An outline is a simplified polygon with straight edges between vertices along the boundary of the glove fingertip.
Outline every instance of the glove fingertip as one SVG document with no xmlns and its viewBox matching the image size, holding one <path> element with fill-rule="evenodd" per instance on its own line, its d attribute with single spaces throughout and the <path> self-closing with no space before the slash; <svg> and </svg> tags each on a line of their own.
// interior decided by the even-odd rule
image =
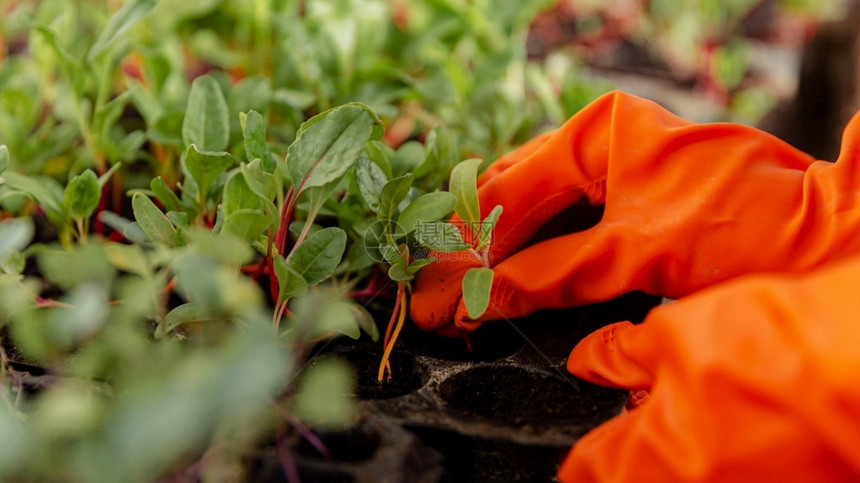
<svg viewBox="0 0 860 483">
<path fill-rule="evenodd" d="M 652 382 L 652 376 L 619 341 L 636 328 L 631 322 L 624 321 L 608 325 L 588 335 L 575 346 L 568 359 L 567 369 L 571 374 L 596 384 L 613 387 L 632 389 L 648 389 Z"/>
</svg>

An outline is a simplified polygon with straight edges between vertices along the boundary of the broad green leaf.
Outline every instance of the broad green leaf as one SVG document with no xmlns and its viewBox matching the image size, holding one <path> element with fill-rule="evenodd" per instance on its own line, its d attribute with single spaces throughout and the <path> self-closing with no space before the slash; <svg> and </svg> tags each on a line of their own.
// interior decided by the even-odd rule
<svg viewBox="0 0 860 483">
<path fill-rule="evenodd" d="M 182 140 L 187 145 L 197 145 L 200 150 L 214 152 L 223 151 L 228 145 L 230 136 L 228 108 L 225 98 L 217 81 L 208 74 L 195 79 L 192 85 L 188 100 L 185 116 L 182 127 Z"/>
<path fill-rule="evenodd" d="M 489 268 L 472 268 L 467 271 L 463 279 L 462 284 L 463 300 L 469 317 L 474 320 L 482 316 L 488 308 L 493 280 L 493 271 Z"/>
<path fill-rule="evenodd" d="M 370 209 L 376 213 L 379 209 L 379 203 L 382 190 L 388 180 L 383 170 L 375 163 L 365 156 L 361 155 L 357 161 L 355 167 L 355 177 L 358 188 L 362 198 L 367 204 Z"/>
<path fill-rule="evenodd" d="M 185 164 L 192 177 L 198 186 L 202 197 L 206 197 L 209 188 L 216 179 L 219 176 L 232 166 L 233 162 L 232 158 L 227 152 L 216 152 L 200 151 L 197 145 L 193 144 L 186 150 Z"/>
<path fill-rule="evenodd" d="M 276 226 L 279 221 L 279 212 L 273 201 L 275 194 L 275 182 L 272 174 L 267 173 L 262 170 L 262 165 L 260 160 L 256 159 L 250 163 L 243 164 L 241 168 L 242 175 L 246 184 L 263 202 L 263 210 L 269 218 L 269 222 L 272 226 Z"/>
<path fill-rule="evenodd" d="M 279 302 L 283 301 L 290 298 L 304 296 L 308 290 L 308 284 L 302 275 L 289 265 L 284 258 L 280 256 L 276 256 L 273 261 L 275 273 L 279 284 Z"/>
<path fill-rule="evenodd" d="M 61 205 L 61 201 L 46 185 L 34 178 L 28 177 L 13 171 L 7 171 L 2 173 L 7 185 L 22 192 L 42 206 L 42 208 L 62 217 L 65 213 Z"/>
<path fill-rule="evenodd" d="M 170 211 L 165 214 L 169 220 L 175 227 L 180 228 L 189 227 L 189 218 L 188 213 L 184 212 L 174 211 Z"/>
<path fill-rule="evenodd" d="M 393 149 L 382 143 L 377 141 L 371 141 L 366 144 L 365 149 L 366 156 L 384 172 L 387 179 L 392 178 L 391 160 L 395 153 Z"/>
<path fill-rule="evenodd" d="M 131 0 L 121 8 L 108 20 L 107 24 L 91 48 L 88 54 L 87 61 L 91 62 L 100 54 L 104 51 L 112 47 L 138 22 L 151 10 L 156 3 L 156 0 Z"/>
<path fill-rule="evenodd" d="M 298 385 L 293 407 L 294 414 L 302 421 L 315 427 L 332 430 L 349 426 L 353 421 L 355 410 L 355 402 L 352 394 L 355 377 L 349 364 L 343 361 L 331 358 L 326 358 L 318 361 L 303 373 Z"/>
<path fill-rule="evenodd" d="M 250 242 L 256 239 L 269 225 L 269 219 L 263 211 L 259 209 L 238 209 L 225 216 L 222 231 L 236 235 Z"/>
<path fill-rule="evenodd" d="M 274 197 L 275 191 L 273 176 L 262 169 L 262 162 L 256 159 L 251 162 L 246 164 L 242 164 L 241 171 L 249 188 L 263 200 L 271 201 Z"/>
<path fill-rule="evenodd" d="M 186 323 L 210 320 L 213 318 L 209 311 L 205 305 L 193 302 L 189 302 L 178 306 L 168 312 L 156 329 L 153 336 L 158 340 L 181 325 Z"/>
<path fill-rule="evenodd" d="M 478 243 L 475 249 L 480 250 L 489 245 L 492 241 L 492 235 L 497 221 L 502 213 L 503 209 L 502 205 L 496 205 L 493 209 L 483 221 L 481 227 Z"/>
<path fill-rule="evenodd" d="M 163 243 L 171 247 L 175 247 L 181 245 L 181 237 L 174 226 L 164 213 L 145 195 L 141 193 L 135 193 L 132 199 L 132 205 L 135 218 L 140 227 L 149 238 L 151 240 Z"/>
<path fill-rule="evenodd" d="M 29 244 L 33 237 L 35 230 L 34 223 L 31 218 L 13 218 L 0 223 L 0 260 L 4 260 L 9 256 L 24 249 Z"/>
<path fill-rule="evenodd" d="M 229 215 L 239 210 L 249 210 L 261 209 L 263 206 L 263 201 L 260 196 L 251 189 L 246 180 L 244 174 L 240 171 L 236 171 L 230 176 L 225 184 L 223 194 L 223 207 L 225 215 Z"/>
<path fill-rule="evenodd" d="M 455 197 L 451 193 L 445 192 L 436 192 L 423 195 L 417 198 L 404 208 L 397 220 L 398 228 L 406 231 L 395 234 L 399 236 L 403 236 L 413 232 L 418 227 L 426 223 L 437 221 L 447 216 L 453 211 L 457 201 Z"/>
<path fill-rule="evenodd" d="M 101 192 L 96 174 L 92 170 L 88 169 L 71 180 L 65 189 L 63 196 L 63 204 L 68 214 L 74 218 L 87 218 L 92 215 L 98 206 Z"/>
<path fill-rule="evenodd" d="M 0 175 L 4 172 L 9 168 L 10 162 L 10 157 L 8 149 L 6 145 L 0 145 Z"/>
<path fill-rule="evenodd" d="M 243 131 L 244 143 L 244 147 L 246 154 L 246 158 L 250 161 L 257 159 L 261 159 L 263 170 L 269 173 L 274 172 L 275 168 L 270 151 L 266 142 L 266 128 L 261 114 L 256 111 L 252 110 L 245 114 L 240 112 L 240 117 Z"/>
<path fill-rule="evenodd" d="M 287 166 L 292 180 L 301 190 L 316 186 L 322 186 L 339 179 L 353 166 L 379 120 L 367 107 L 356 103 L 351 103 L 330 110 L 316 116 L 302 125 L 298 132 L 296 140 L 288 147 Z"/>
<path fill-rule="evenodd" d="M 168 211 L 176 211 L 180 210 L 181 202 L 176 194 L 167 184 L 161 176 L 152 179 L 150 183 L 150 188 L 155 196 Z"/>
<path fill-rule="evenodd" d="M 345 249 L 347 237 L 345 232 L 341 229 L 336 227 L 329 227 L 318 231 L 309 236 L 296 249 L 289 262 L 294 269 L 303 276 L 309 285 L 315 285 L 330 277 L 341 260 Z"/>
<path fill-rule="evenodd" d="M 469 249 L 470 245 L 464 242 L 460 232 L 456 226 L 450 223 L 441 221 L 431 223 L 426 223 L 421 225 L 415 232 L 415 237 L 421 245 L 432 250 L 443 252 L 455 252 Z"/>
<path fill-rule="evenodd" d="M 288 230 L 289 234 L 295 239 L 298 239 L 301 233 L 304 229 L 306 225 L 307 221 L 295 221 L 290 223 Z M 324 227 L 314 223 L 308 230 L 309 235 L 314 233 L 318 231 Z"/>
<path fill-rule="evenodd" d="M 407 196 L 413 180 L 413 176 L 409 173 L 400 177 L 393 179 L 386 183 L 382 190 L 380 195 L 379 208 L 377 212 L 377 219 L 381 221 L 394 220 L 397 213 L 397 207 Z"/>
<path fill-rule="evenodd" d="M 476 183 L 477 177 L 477 171 L 482 161 L 479 159 L 469 159 L 457 164 L 452 171 L 450 178 L 450 183 L 449 190 L 457 199 L 455 211 L 460 218 L 470 227 L 476 226 L 480 219 L 480 209 Z"/>
</svg>

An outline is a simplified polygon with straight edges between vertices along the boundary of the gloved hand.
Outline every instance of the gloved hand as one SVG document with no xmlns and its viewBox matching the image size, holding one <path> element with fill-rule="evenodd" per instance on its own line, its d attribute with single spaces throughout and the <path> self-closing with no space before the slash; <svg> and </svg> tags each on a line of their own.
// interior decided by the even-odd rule
<svg viewBox="0 0 860 483">
<path fill-rule="evenodd" d="M 857 162 L 860 155 L 860 117 L 855 117 L 846 130 L 841 158 L 835 164 L 819 161 L 754 128 L 729 123 L 697 124 L 678 118 L 651 102 L 615 91 L 600 98 L 572 117 L 560 130 L 536 139 L 496 163 L 480 179 L 479 195 L 484 217 L 497 203 L 505 208 L 496 226 L 490 253 L 495 275 L 489 310 L 477 321 L 468 319 L 459 289 L 464 272 L 479 262 L 451 260 L 428 265 L 419 274 L 411 304 L 411 317 L 422 329 L 451 333 L 476 329 L 481 321 L 522 316 L 543 308 L 557 308 L 604 301 L 633 290 L 676 298 L 724 280 L 749 272 L 806 269 L 860 250 L 860 173 Z M 547 220 L 584 197 L 593 205 L 606 204 L 602 220 L 590 229 L 522 247 Z"/>
<path fill-rule="evenodd" d="M 577 442 L 559 471 L 560 482 L 669 481 L 860 481 L 860 326 L 859 319 L 860 255 L 815 269 L 807 276 L 759 274 L 739 278 L 654 309 L 640 326 L 624 322 L 609 325 L 584 338 L 571 353 L 567 367 L 572 374 L 596 383 L 651 392 L 642 405 L 599 426 Z"/>
</svg>

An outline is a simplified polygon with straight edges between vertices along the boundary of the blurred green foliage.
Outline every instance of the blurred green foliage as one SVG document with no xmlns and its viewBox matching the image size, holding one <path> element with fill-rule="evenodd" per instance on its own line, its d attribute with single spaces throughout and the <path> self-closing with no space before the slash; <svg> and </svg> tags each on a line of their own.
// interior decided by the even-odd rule
<svg viewBox="0 0 860 483">
<path fill-rule="evenodd" d="M 0 0 L 0 340 L 0 480 L 138 481 L 178 475 L 204 479 L 220 472 L 238 479 L 246 477 L 256 451 L 294 431 L 298 420 L 319 428 L 339 427 L 354 421 L 353 370 L 335 360 L 301 371 L 313 344 L 337 335 L 379 337 L 378 325 L 361 303 L 389 289 L 389 265 L 408 267 L 394 275 L 400 287 L 430 260 L 412 259 L 408 248 L 417 246 L 411 233 L 391 233 L 395 257 L 388 259 L 368 247 L 374 221 L 436 222 L 454 210 L 443 188 L 453 167 L 466 156 L 490 160 L 542 130 L 553 127 L 609 87 L 580 77 L 575 58 L 562 52 L 547 60 L 528 60 L 525 42 L 531 20 L 552 3 L 449 0 L 246 0 L 239 2 L 212 0 Z"/>
</svg>

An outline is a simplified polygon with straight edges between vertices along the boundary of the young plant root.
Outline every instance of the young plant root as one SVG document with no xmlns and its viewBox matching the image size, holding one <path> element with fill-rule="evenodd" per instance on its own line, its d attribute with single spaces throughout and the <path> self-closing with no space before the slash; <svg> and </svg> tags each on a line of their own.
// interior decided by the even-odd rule
<svg viewBox="0 0 860 483">
<path fill-rule="evenodd" d="M 398 284 L 398 297 L 392 317 L 386 332 L 385 350 L 378 371 L 378 380 L 381 384 L 384 379 L 389 380 L 391 376 L 391 370 L 388 364 L 390 355 L 402 329 L 405 319 L 407 302 L 406 298 L 405 283 L 401 281 Z M 397 323 L 393 330 L 393 334 L 391 334 L 392 326 L 391 322 L 393 322 L 395 313 L 397 316 Z M 388 367 L 387 373 L 388 377 L 385 379 L 386 371 Z"/>
</svg>

